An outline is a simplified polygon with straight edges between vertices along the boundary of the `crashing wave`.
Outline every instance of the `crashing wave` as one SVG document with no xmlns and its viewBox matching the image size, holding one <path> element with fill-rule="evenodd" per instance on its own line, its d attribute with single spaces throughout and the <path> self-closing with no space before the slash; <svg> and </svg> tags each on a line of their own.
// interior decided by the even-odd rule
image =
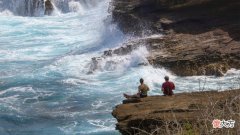
<svg viewBox="0 0 240 135">
<path fill-rule="evenodd" d="M 12 13 L 16 15 L 27 16 L 39 16 L 44 15 L 44 0 L 2 0 L 0 7 L 0 11 L 4 11 L 8 10 L 12 12 Z"/>
<path fill-rule="evenodd" d="M 82 12 L 84 8 L 88 8 L 92 6 L 95 6 L 97 1 L 100 1 L 98 0 L 1 0 L 0 3 L 0 12 L 3 12 L 8 11 L 15 15 L 22 16 L 37 16 L 52 15 L 56 10 L 62 13 L 75 12 Z"/>
</svg>

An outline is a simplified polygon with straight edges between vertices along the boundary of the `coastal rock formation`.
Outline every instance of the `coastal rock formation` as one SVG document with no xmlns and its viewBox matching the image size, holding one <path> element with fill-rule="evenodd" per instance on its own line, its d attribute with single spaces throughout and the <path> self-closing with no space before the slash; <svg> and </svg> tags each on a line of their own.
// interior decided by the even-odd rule
<svg viewBox="0 0 240 135">
<path fill-rule="evenodd" d="M 180 34 L 166 35 L 163 39 L 159 39 L 158 42 L 150 43 L 151 50 L 150 48 L 151 56 L 147 59 L 149 59 L 150 63 L 156 66 L 163 66 L 172 71 L 176 74 L 181 76 L 198 75 L 211 75 L 220 76 L 224 73 L 231 68 L 240 68 L 240 42 L 231 39 L 227 33 L 220 29 L 216 29 L 202 34 L 197 35 L 185 34 Z"/>
<path fill-rule="evenodd" d="M 117 23 L 123 32 L 137 35 L 148 34 L 146 35 L 160 33 L 164 35 L 163 37 L 152 39 L 144 36 L 139 40 L 139 44 L 145 44 L 149 49 L 151 56 L 148 57 L 149 63 L 157 67 L 162 66 L 170 70 L 177 75 L 183 76 L 200 75 L 211 75 L 222 76 L 225 72 L 231 68 L 240 68 L 240 16 L 239 11 L 240 1 L 236 0 L 179 0 L 127 0 L 129 1 L 121 0 L 113 0 L 112 3 L 113 20 Z M 118 51 L 123 49 L 117 49 L 111 51 Z M 129 52 L 130 49 L 123 52 Z M 134 48 L 127 45 L 130 48 Z"/>
<path fill-rule="evenodd" d="M 140 46 L 146 46 L 149 52 L 148 60 L 150 64 L 156 67 L 165 67 L 177 75 L 181 76 L 204 75 L 209 75 L 222 76 L 228 69 L 233 68 L 240 69 L 240 7 L 240 0 L 112 0 L 112 14 L 113 20 L 125 34 L 135 35 L 141 37 L 125 43 L 122 47 L 105 51 L 103 57 L 110 57 L 115 54 L 122 55 L 129 53 Z M 113 110 L 112 114 L 118 121 L 116 127 L 123 135 L 134 134 L 192 134 L 240 134 L 240 126 L 237 122 L 234 129 L 213 129 L 212 122 L 215 119 L 220 119 L 240 121 L 239 113 L 240 111 L 240 90 L 232 90 L 230 91 L 218 92 L 214 91 L 208 92 L 198 92 L 177 94 L 173 97 L 155 96 L 134 100 L 125 100 Z"/>
<path fill-rule="evenodd" d="M 46 0 L 45 3 L 45 10 L 44 14 L 47 15 L 51 15 L 54 9 L 53 5 L 50 0 Z"/>
<path fill-rule="evenodd" d="M 164 67 L 170 70 L 177 75 L 181 76 L 202 75 L 209 75 L 222 76 L 228 70 L 231 68 L 240 68 L 240 45 L 237 41 L 233 41 L 229 42 L 232 38 L 227 37 L 225 32 L 221 30 L 215 30 L 198 36 L 181 34 L 176 35 L 154 36 L 146 37 L 134 40 L 129 42 L 118 48 L 113 49 L 105 51 L 103 57 L 110 57 L 115 54 L 116 55 L 124 55 L 129 53 L 137 48 L 141 46 L 146 46 L 150 54 L 147 58 L 150 64 L 156 67 Z"/>
<path fill-rule="evenodd" d="M 240 125 L 237 121 L 240 121 L 239 113 L 240 109 L 240 90 L 233 90 L 221 92 L 213 91 L 203 92 L 185 93 L 177 94 L 171 97 L 163 96 L 153 96 L 140 99 L 136 100 L 132 103 L 124 101 L 125 104 L 118 105 L 113 111 L 112 114 L 118 121 L 116 128 L 118 130 L 124 135 L 133 134 L 175 134 L 179 133 L 184 134 L 215 134 L 217 135 L 227 133 L 234 134 L 238 134 L 240 131 Z M 231 119 L 236 121 L 235 126 L 234 128 L 221 130 L 212 128 L 212 121 L 215 119 L 221 119 L 229 120 Z"/>
<path fill-rule="evenodd" d="M 236 28 L 235 24 L 240 21 L 238 20 L 239 14 L 238 14 L 240 2 L 237 0 L 126 0 L 112 0 L 112 10 L 113 18 L 114 22 L 118 23 L 120 27 L 124 32 L 129 33 L 133 33 L 137 34 L 142 32 L 149 28 L 154 31 L 164 30 L 168 29 L 172 29 L 176 32 L 183 33 L 200 33 L 211 30 L 214 27 L 225 27 L 226 30 L 230 31 L 231 26 Z M 231 25 L 227 29 L 226 25 Z"/>
</svg>

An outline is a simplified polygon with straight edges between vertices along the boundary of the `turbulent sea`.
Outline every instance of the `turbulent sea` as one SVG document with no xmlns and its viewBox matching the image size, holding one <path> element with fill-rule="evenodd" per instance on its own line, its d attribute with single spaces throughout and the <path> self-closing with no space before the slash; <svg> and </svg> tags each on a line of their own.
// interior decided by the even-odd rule
<svg viewBox="0 0 240 135">
<path fill-rule="evenodd" d="M 0 135 L 109 135 L 120 134 L 115 129 L 116 120 L 111 115 L 112 109 L 123 100 L 122 93 L 126 92 L 132 94 L 136 92 L 139 78 L 143 77 L 151 89 L 150 95 L 161 95 L 160 89 L 164 75 L 169 75 L 171 80 L 175 82 L 176 86 L 175 93 L 187 92 L 203 90 L 222 90 L 239 88 L 240 76 L 240 71 L 233 69 L 229 70 L 223 77 L 204 77 L 206 76 L 179 77 L 174 75 L 165 69 L 161 68 L 156 69 L 151 66 L 139 66 L 138 63 L 147 62 L 146 58 L 148 54 L 147 49 L 142 47 L 125 56 L 115 56 L 104 59 L 99 64 L 97 69 L 90 74 L 89 73 L 93 64 L 91 59 L 102 55 L 105 50 L 118 47 L 134 38 L 121 32 L 116 25 L 111 22 L 111 15 L 108 11 L 109 7 L 109 0 L 98 0 L 89 2 L 85 1 L 65 1 L 69 7 L 62 7 L 58 0 L 55 0 L 55 10 L 52 16 L 44 16 L 41 12 L 41 8 L 36 11 L 41 13 L 31 16 L 24 11 L 19 14 L 22 8 L 15 8 L 20 4 L 27 4 L 22 0 L 18 0 L 18 3 L 14 3 L 14 0 L 9 0 L 11 3 L 5 0 L 0 0 L 0 109 Z"/>
</svg>

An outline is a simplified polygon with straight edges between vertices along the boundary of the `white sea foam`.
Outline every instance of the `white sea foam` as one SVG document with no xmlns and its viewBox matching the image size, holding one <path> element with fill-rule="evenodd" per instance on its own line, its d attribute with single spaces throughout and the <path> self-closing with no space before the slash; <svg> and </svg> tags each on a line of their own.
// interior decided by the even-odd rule
<svg viewBox="0 0 240 135">
<path fill-rule="evenodd" d="M 58 6 L 57 8 L 54 2 L 52 2 L 53 7 L 53 11 L 51 15 L 57 16 L 55 15 L 61 15 L 61 12 L 58 8 Z"/>
<path fill-rule="evenodd" d="M 69 8 L 71 12 L 77 12 L 81 14 L 84 14 L 84 9 L 80 2 L 74 1 L 73 0 L 69 2 Z"/>
<path fill-rule="evenodd" d="M 238 70 L 233 68 L 229 70 L 228 70 L 226 74 L 225 75 L 225 76 L 229 76 L 239 74 L 240 76 L 240 70 Z"/>
<path fill-rule="evenodd" d="M 135 67 L 140 65 L 141 64 L 148 64 L 146 57 L 148 54 L 148 52 L 146 48 L 145 47 L 141 47 L 136 50 L 135 50 L 131 53 L 127 55 L 115 55 L 111 57 L 108 57 L 100 59 L 97 64 L 97 70 L 100 71 L 118 71 L 120 73 L 125 71 L 132 67 Z"/>
<path fill-rule="evenodd" d="M 13 13 L 12 12 L 8 10 L 3 10 L 5 11 L 0 12 L 0 16 L 13 16 Z"/>
<path fill-rule="evenodd" d="M 110 25 L 111 19 L 107 18 L 108 1 L 103 1 L 97 6 L 91 6 L 90 1 L 82 0 L 78 0 L 65 5 L 68 7 L 64 10 L 65 2 L 57 0 L 60 3 L 54 3 L 61 13 L 55 16 L 31 17 L 8 16 L 0 15 L 0 68 L 1 78 L 0 105 L 1 109 L 4 108 L 4 113 L 15 115 L 22 117 L 20 122 L 16 120 L 16 124 L 21 124 L 25 121 L 26 127 L 30 126 L 39 129 L 39 126 L 50 128 L 43 131 L 48 131 L 52 134 L 65 134 L 69 135 L 76 134 L 96 134 L 99 132 L 113 133 L 116 121 L 111 116 L 112 107 L 121 102 L 123 98 L 122 93 L 136 93 L 140 78 L 143 78 L 150 88 L 149 95 L 158 95 L 162 94 L 160 90 L 166 74 L 170 76 L 170 80 L 176 84 L 176 88 L 175 93 L 197 91 L 204 89 L 227 89 L 231 87 L 237 88 L 238 80 L 240 74 L 240 70 L 231 69 L 222 77 L 190 76 L 192 77 L 179 77 L 164 68 L 155 68 L 151 66 L 146 58 L 150 54 L 145 47 L 141 47 L 126 55 L 115 55 L 103 58 L 99 62 L 99 67 L 89 75 L 89 69 L 92 61 L 91 58 L 101 56 L 104 50 L 111 48 L 119 47 L 125 38 L 115 25 Z M 153 35 L 146 38 L 161 38 L 161 35 Z M 10 131 L 22 131 L 27 129 L 21 126 L 19 130 L 15 129 Z M 38 119 L 42 122 L 36 124 L 30 120 Z M 70 6 L 72 12 L 78 12 L 65 14 Z M 43 134 L 42 132 L 34 131 L 30 131 L 36 134 Z M 127 39 L 132 39 L 132 37 L 128 37 Z M 21 116 L 27 117 L 27 120 Z"/>
<path fill-rule="evenodd" d="M 9 16 L 10 15 L 29 16 L 36 16 L 40 17 L 44 16 L 45 8 L 44 0 L 1 0 L 0 10 L 4 10 L 3 11 L 0 15 L 5 15 Z M 54 10 L 53 11 L 52 15 L 59 15 L 63 13 L 73 12 L 77 12 L 81 14 L 84 12 L 84 7 L 88 7 L 88 8 L 96 6 L 96 3 L 100 2 L 97 0 L 87 0 L 89 1 L 81 0 L 51 0 L 52 5 Z"/>
<path fill-rule="evenodd" d="M 109 103 L 101 101 L 98 100 L 91 104 L 91 106 L 95 109 L 99 109 L 99 108 L 107 105 Z"/>
<path fill-rule="evenodd" d="M 13 87 L 6 90 L 4 90 L 0 91 L 0 95 L 2 95 L 10 92 L 18 94 L 21 93 L 36 93 L 36 92 L 33 88 L 29 86 L 30 87 Z"/>
<path fill-rule="evenodd" d="M 70 123 L 65 126 L 60 127 L 58 128 L 66 134 L 72 134 L 74 132 L 76 125 L 77 127 L 78 122 L 74 121 Z"/>
<path fill-rule="evenodd" d="M 73 133 L 78 134 L 88 134 L 101 132 L 108 131 L 112 131 L 114 130 L 114 126 L 113 125 L 111 126 L 102 126 L 98 125 L 100 126 L 95 125 L 98 128 L 96 128 L 89 130 L 77 130 L 75 121 L 74 123 L 70 124 L 66 125 L 68 126 L 59 127 L 59 129 L 65 133 L 65 134 L 70 135 Z M 94 125 L 97 122 L 95 122 L 90 120 L 89 122 L 88 120 L 89 123 Z"/>
</svg>

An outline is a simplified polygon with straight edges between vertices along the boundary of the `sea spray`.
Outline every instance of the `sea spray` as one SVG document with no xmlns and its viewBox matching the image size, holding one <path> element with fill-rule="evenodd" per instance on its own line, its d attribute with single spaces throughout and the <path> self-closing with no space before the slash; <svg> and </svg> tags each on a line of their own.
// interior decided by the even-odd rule
<svg viewBox="0 0 240 135">
<path fill-rule="evenodd" d="M 165 75 L 169 75 L 171 80 L 176 83 L 176 93 L 191 91 L 198 91 L 199 80 L 202 81 L 207 80 L 206 88 L 215 88 L 222 85 L 222 89 L 226 89 L 232 86 L 232 83 L 236 83 L 240 73 L 232 70 L 223 77 L 218 78 L 214 77 L 199 76 L 187 77 L 177 77 L 169 71 L 161 67 L 156 68 L 148 64 L 146 57 L 150 55 L 145 47 L 141 47 L 126 55 L 116 55 L 105 59 L 100 63 L 100 68 L 88 75 L 89 65 L 93 57 L 98 57 L 102 56 L 105 50 L 113 49 L 119 47 L 132 37 L 127 37 L 120 32 L 115 24 L 111 24 L 110 14 L 107 12 L 109 1 L 96 1 L 80 0 L 71 7 L 75 10 L 69 10 L 69 1 L 63 0 L 52 1 L 61 14 L 51 16 L 31 17 L 26 16 L 28 13 L 22 15 L 16 12 L 13 8 L 17 1 L 3 0 L 0 7 L 4 14 L 0 15 L 0 104 L 0 135 L 19 134 L 30 135 L 34 134 L 39 135 L 70 135 L 77 134 L 84 135 L 88 134 L 93 135 L 119 134 L 115 129 L 115 120 L 111 115 L 112 108 L 123 100 L 122 93 L 136 93 L 139 82 L 139 78 L 143 77 L 151 90 L 148 95 L 161 95 L 161 84 Z M 6 17 L 7 13 L 12 11 L 13 15 Z M 80 2 L 82 9 L 78 7 Z M 85 11 L 81 15 L 81 9 Z"/>
<path fill-rule="evenodd" d="M 45 15 L 43 14 L 50 15 L 58 15 L 61 13 L 77 12 L 82 13 L 84 10 L 84 8 L 91 8 L 98 5 L 96 4 L 100 2 L 99 0 L 88 0 L 90 1 L 82 0 L 1 0 L 0 3 L 0 10 L 1 14 L 8 14 L 6 15 L 12 14 L 20 16 L 34 16 L 41 17 Z M 51 7 L 52 5 L 52 9 Z"/>
</svg>

